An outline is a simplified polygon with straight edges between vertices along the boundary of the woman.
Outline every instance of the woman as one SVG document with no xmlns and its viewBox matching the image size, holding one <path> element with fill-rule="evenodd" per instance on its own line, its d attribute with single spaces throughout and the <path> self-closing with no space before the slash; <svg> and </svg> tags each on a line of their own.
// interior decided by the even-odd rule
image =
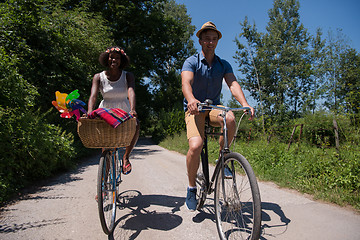
<svg viewBox="0 0 360 240">
<path fill-rule="evenodd" d="M 135 98 L 135 79 L 132 73 L 124 71 L 123 69 L 128 66 L 130 60 L 124 51 L 124 50 L 116 46 L 107 48 L 106 51 L 100 54 L 99 59 L 100 64 L 107 68 L 106 70 L 94 75 L 92 83 L 91 94 L 88 103 L 88 114 L 90 114 L 94 109 L 98 93 L 100 91 L 103 97 L 103 99 L 98 108 L 119 108 L 137 117 L 137 114 L 135 108 L 136 103 Z M 139 136 L 139 121 L 137 120 L 136 132 L 129 146 L 127 146 L 123 157 L 123 173 L 128 175 L 131 171 L 131 164 L 129 160 L 129 156 L 137 141 Z"/>
</svg>

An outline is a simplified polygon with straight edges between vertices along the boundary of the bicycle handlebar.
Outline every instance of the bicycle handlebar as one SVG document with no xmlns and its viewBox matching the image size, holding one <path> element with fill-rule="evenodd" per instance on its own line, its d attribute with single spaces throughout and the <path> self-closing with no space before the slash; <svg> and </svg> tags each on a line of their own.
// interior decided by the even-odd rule
<svg viewBox="0 0 360 240">
<path fill-rule="evenodd" d="M 235 108 L 226 107 L 214 105 L 213 104 L 212 100 L 207 99 L 202 103 L 198 103 L 198 109 L 199 111 L 203 111 L 215 109 L 221 110 L 226 112 L 233 111 L 250 111 L 250 109 L 249 107 Z"/>
</svg>

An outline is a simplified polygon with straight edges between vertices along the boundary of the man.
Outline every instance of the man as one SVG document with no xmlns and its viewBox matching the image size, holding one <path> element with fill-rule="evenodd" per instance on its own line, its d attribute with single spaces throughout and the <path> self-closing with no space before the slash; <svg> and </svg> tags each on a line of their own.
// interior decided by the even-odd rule
<svg viewBox="0 0 360 240">
<path fill-rule="evenodd" d="M 190 57 L 184 62 L 181 75 L 182 79 L 182 89 L 184 97 L 184 102 L 185 118 L 187 129 L 187 136 L 189 144 L 189 149 L 186 158 L 186 164 L 187 168 L 189 185 L 187 189 L 186 206 L 191 211 L 195 211 L 197 203 L 196 196 L 196 187 L 195 180 L 200 161 L 200 156 L 203 144 L 205 123 L 205 116 L 209 117 L 211 125 L 223 127 L 223 121 L 220 115 L 221 111 L 217 110 L 199 112 L 197 104 L 208 99 L 212 100 L 215 105 L 220 105 L 220 97 L 223 78 L 229 87 L 232 94 L 239 103 L 244 107 L 249 107 L 251 110 L 251 120 L 254 116 L 254 110 L 247 102 L 243 92 L 240 86 L 237 82 L 231 66 L 228 62 L 215 55 L 215 51 L 218 41 L 222 37 L 221 33 L 212 22 L 206 22 L 196 35 L 202 48 L 202 52 Z M 235 134 L 236 127 L 235 118 L 232 112 L 229 112 L 226 117 L 227 122 L 229 142 L 231 142 Z M 220 146 L 222 147 L 224 139 L 220 138 Z"/>
</svg>

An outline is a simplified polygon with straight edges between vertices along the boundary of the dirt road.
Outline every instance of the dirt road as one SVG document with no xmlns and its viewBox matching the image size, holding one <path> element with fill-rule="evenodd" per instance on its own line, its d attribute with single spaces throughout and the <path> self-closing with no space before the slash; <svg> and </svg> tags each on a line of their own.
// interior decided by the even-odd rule
<svg viewBox="0 0 360 240">
<path fill-rule="evenodd" d="M 4 240 L 21 239 L 72 239 L 76 240 L 109 239 L 197 239 L 218 239 L 213 211 L 212 195 L 207 200 L 204 212 L 189 212 L 184 205 L 187 182 L 184 155 L 168 151 L 143 139 L 138 142 L 132 156 L 132 162 L 133 170 L 131 174 L 124 177 L 124 181 L 121 185 L 122 195 L 129 197 L 127 208 L 117 210 L 117 224 L 113 235 L 108 237 L 102 232 L 97 211 L 97 204 L 95 200 L 97 168 L 99 156 L 95 156 L 85 162 L 75 171 L 59 176 L 20 200 L 2 209 L 0 213 L 0 239 Z M 262 239 L 320 239 L 333 240 L 360 239 L 360 215 L 350 210 L 314 201 L 296 192 L 282 189 L 271 183 L 259 183 L 262 201 Z"/>
</svg>

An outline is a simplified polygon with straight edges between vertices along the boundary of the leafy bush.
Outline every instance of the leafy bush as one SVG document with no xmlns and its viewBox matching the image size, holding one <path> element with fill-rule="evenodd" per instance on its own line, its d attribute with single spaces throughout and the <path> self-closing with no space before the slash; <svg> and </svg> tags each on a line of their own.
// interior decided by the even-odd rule
<svg viewBox="0 0 360 240">
<path fill-rule="evenodd" d="M 177 110 L 175 109 L 171 111 L 166 113 L 163 109 L 160 113 L 158 119 L 153 121 L 155 126 L 154 127 L 152 135 L 154 140 L 158 142 L 164 139 L 164 138 L 168 136 L 172 136 L 181 132 L 185 129 L 184 111 L 182 110 Z"/>
<path fill-rule="evenodd" d="M 343 115 L 338 115 L 334 116 L 334 114 L 321 111 L 312 114 L 308 114 L 303 118 L 294 120 L 292 124 L 304 124 L 301 139 L 306 141 L 307 143 L 321 147 L 335 147 L 335 136 L 333 120 L 336 119 L 338 127 L 339 139 L 340 143 L 344 143 L 351 142 L 351 143 L 358 144 L 360 137 L 360 128 L 352 125 L 350 120 L 347 116 Z M 297 135 L 299 134 L 300 128 L 298 128 L 296 134 Z"/>
<path fill-rule="evenodd" d="M 35 109 L 35 98 L 38 94 L 36 88 L 23 78 L 16 66 L 18 62 L 16 55 L 14 53 L 10 58 L 0 46 L 0 130 L 0 202 L 6 200 L 9 196 L 28 184 L 32 181 L 50 176 L 56 171 L 69 168 L 72 164 L 75 154 L 73 146 L 73 135 L 67 134 L 58 127 L 49 123 L 45 120 L 46 115 Z"/>
<path fill-rule="evenodd" d="M 38 94 L 36 88 L 30 84 L 20 75 L 16 66 L 18 62 L 16 54 L 11 57 L 5 52 L 4 48 L 0 46 L 0 88 L 1 92 L 0 99 L 0 106 L 5 106 L 13 108 L 17 108 L 20 110 L 33 106 L 35 97 L 39 95 Z"/>
<path fill-rule="evenodd" d="M 71 167 L 73 163 L 73 157 L 76 155 L 73 146 L 73 135 L 67 134 L 58 127 L 45 122 L 43 114 L 36 112 L 19 112 L 15 110 L 0 108 L 0 144 L 1 148 L 0 153 L 0 202 L 4 201 L 7 197 L 14 193 L 31 182 L 40 179 L 51 176 L 54 172 Z"/>
<path fill-rule="evenodd" d="M 308 114 L 303 118 L 295 120 L 293 124 L 304 124 L 302 135 L 302 139 L 305 139 L 308 143 L 313 144 L 319 146 L 335 146 L 334 130 L 333 123 L 333 117 L 331 114 L 324 112 L 317 112 L 314 114 Z"/>
</svg>

